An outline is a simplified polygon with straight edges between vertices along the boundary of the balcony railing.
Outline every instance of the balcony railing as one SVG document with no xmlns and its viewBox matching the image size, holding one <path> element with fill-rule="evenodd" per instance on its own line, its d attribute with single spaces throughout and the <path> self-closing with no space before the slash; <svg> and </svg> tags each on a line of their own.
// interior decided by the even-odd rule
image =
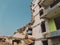
<svg viewBox="0 0 60 45">
<path fill-rule="evenodd" d="M 53 0 L 54 2 L 49 6 L 52 7 L 58 3 L 60 2 L 60 0 Z"/>
<path fill-rule="evenodd" d="M 59 30 L 52 32 L 47 32 L 43 33 L 44 38 L 51 39 L 49 38 L 59 37 L 60 35 L 60 28 Z"/>
<path fill-rule="evenodd" d="M 55 9 L 60 6 L 60 2 L 53 7 L 51 8 L 50 6 L 49 8 L 45 10 L 46 15 L 47 14 Z"/>
<path fill-rule="evenodd" d="M 60 14 L 60 2 L 58 3 L 54 6 L 51 8 L 50 6 L 49 8 L 44 10 L 44 15 L 40 16 L 43 17 L 47 17 L 47 18 L 51 16 L 52 18 L 53 14 L 56 15 L 54 14 L 59 12 Z"/>
<path fill-rule="evenodd" d="M 50 37 L 55 37 L 60 36 L 60 30 L 56 30 L 58 31 L 52 32 L 51 33 Z"/>
</svg>

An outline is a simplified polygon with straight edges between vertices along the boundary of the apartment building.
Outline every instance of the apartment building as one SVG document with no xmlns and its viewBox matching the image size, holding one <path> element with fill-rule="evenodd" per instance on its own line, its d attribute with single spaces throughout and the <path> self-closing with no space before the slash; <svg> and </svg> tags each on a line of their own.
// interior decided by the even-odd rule
<svg viewBox="0 0 60 45">
<path fill-rule="evenodd" d="M 37 39 L 41 38 L 40 39 L 42 40 L 38 40 L 34 43 L 37 45 L 60 45 L 60 32 L 59 34 L 60 30 L 60 0 L 33 0 L 30 7 L 31 7 L 32 13 L 33 16 L 35 20 L 34 21 L 33 26 L 32 24 L 33 30 L 33 36 Z M 44 39 L 43 40 L 43 38 L 44 38 Z"/>
<path fill-rule="evenodd" d="M 35 45 L 43 45 L 43 43 L 44 43 L 46 39 L 45 40 L 43 35 L 46 31 L 45 26 L 44 22 L 45 24 L 44 19 L 42 19 L 40 18 L 43 13 L 44 8 L 40 5 L 39 4 L 41 0 L 33 0 L 30 6 L 32 14 L 33 19 L 32 17 L 33 22 L 34 22 L 32 26 L 31 26 L 33 30 L 32 29 L 33 33 L 34 34 L 32 34 L 35 39 Z M 44 0 L 42 0 L 42 1 L 43 1 Z M 46 42 L 47 44 L 47 41 Z"/>
<path fill-rule="evenodd" d="M 47 38 L 48 42 L 48 45 L 60 45 L 60 0 L 46 0 L 42 1 L 38 4 L 41 5 L 44 9 L 44 14 L 42 14 L 40 18 L 43 19 L 45 19 L 43 20 L 47 23 L 45 23 L 45 27 L 47 32 L 44 34 L 42 34 L 46 37 L 44 38 Z"/>
</svg>

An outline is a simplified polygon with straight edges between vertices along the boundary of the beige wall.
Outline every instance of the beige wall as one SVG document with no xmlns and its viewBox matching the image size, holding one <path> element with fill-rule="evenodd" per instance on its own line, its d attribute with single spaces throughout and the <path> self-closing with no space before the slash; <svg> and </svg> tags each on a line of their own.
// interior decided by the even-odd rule
<svg viewBox="0 0 60 45">
<path fill-rule="evenodd" d="M 21 33 L 15 33 L 17 34 L 13 35 L 13 37 L 20 38 L 26 38 L 24 37 L 26 36 Z"/>
<path fill-rule="evenodd" d="M 33 25 L 32 24 L 33 30 L 33 37 L 36 39 L 43 38 L 43 36 L 41 32 L 41 28 L 40 24 L 41 26 L 41 21 L 43 21 L 43 19 L 40 19 L 40 14 L 39 13 L 40 9 L 38 5 L 39 0 L 35 0 L 37 1 L 33 0 L 33 4 L 35 4 L 34 7 L 30 7 L 36 11 L 31 14 L 34 16 L 35 16 L 35 21 Z M 41 40 L 37 40 L 36 42 L 35 40 L 35 45 L 43 45 Z M 34 3 L 34 1 L 35 1 L 35 2 Z"/>
<path fill-rule="evenodd" d="M 8 39 L 7 37 L 6 42 L 8 42 L 12 44 L 12 39 Z"/>
</svg>

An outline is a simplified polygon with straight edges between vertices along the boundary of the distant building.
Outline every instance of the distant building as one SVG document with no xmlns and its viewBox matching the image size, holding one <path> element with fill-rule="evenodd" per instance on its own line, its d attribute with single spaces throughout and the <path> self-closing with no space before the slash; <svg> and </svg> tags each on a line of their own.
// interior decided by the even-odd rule
<svg viewBox="0 0 60 45">
<path fill-rule="evenodd" d="M 29 44 L 33 45 L 34 43 L 34 39 L 32 35 L 32 26 L 31 28 L 32 23 L 28 23 L 27 25 L 23 27 L 18 29 L 17 32 L 14 33 L 13 37 L 18 38 L 14 40 L 13 39 L 13 43 L 18 41 L 19 43 L 19 44 L 24 45 L 29 45 Z M 18 40 L 17 41 L 17 39 L 18 39 Z M 21 42 L 19 42 L 19 41 L 20 41 Z"/>
</svg>

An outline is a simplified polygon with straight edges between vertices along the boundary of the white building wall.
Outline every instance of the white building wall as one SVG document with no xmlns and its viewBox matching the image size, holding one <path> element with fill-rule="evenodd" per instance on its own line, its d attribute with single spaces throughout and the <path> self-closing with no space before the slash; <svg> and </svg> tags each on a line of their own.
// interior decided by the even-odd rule
<svg viewBox="0 0 60 45">
<path fill-rule="evenodd" d="M 41 26 L 41 21 L 43 21 L 43 19 L 40 19 L 40 14 L 39 13 L 40 9 L 38 3 L 40 0 L 33 0 L 33 2 L 31 3 L 36 4 L 30 8 L 34 9 L 32 10 L 34 10 L 36 11 L 31 14 L 34 16 L 35 16 L 35 21 L 33 25 L 32 24 L 33 30 L 33 37 L 36 39 L 43 38 L 43 36 L 41 32 L 41 28 L 40 24 Z M 35 40 L 35 45 L 43 45 L 42 41 L 41 40 L 37 40 L 36 42 Z M 42 8 L 41 7 L 41 9 L 42 9 Z"/>
<path fill-rule="evenodd" d="M 37 39 L 42 38 L 43 38 L 41 31 L 40 25 L 39 25 L 33 28 L 33 37 Z"/>
<path fill-rule="evenodd" d="M 34 26 L 40 23 L 40 19 L 38 14 L 35 18 L 35 21 L 33 25 L 31 26 L 35 27 Z"/>
<path fill-rule="evenodd" d="M 39 7 L 37 3 L 37 6 L 34 8 L 35 12 L 33 12 L 33 14 L 34 16 L 38 14 L 39 12 Z"/>
<path fill-rule="evenodd" d="M 36 39 L 43 38 L 41 31 L 41 25 L 40 27 L 41 23 L 39 16 L 38 14 L 35 18 L 35 22 L 32 27 L 33 27 L 33 37 Z M 35 41 L 35 45 L 43 45 L 41 40 L 37 40 L 39 41 Z"/>
</svg>

